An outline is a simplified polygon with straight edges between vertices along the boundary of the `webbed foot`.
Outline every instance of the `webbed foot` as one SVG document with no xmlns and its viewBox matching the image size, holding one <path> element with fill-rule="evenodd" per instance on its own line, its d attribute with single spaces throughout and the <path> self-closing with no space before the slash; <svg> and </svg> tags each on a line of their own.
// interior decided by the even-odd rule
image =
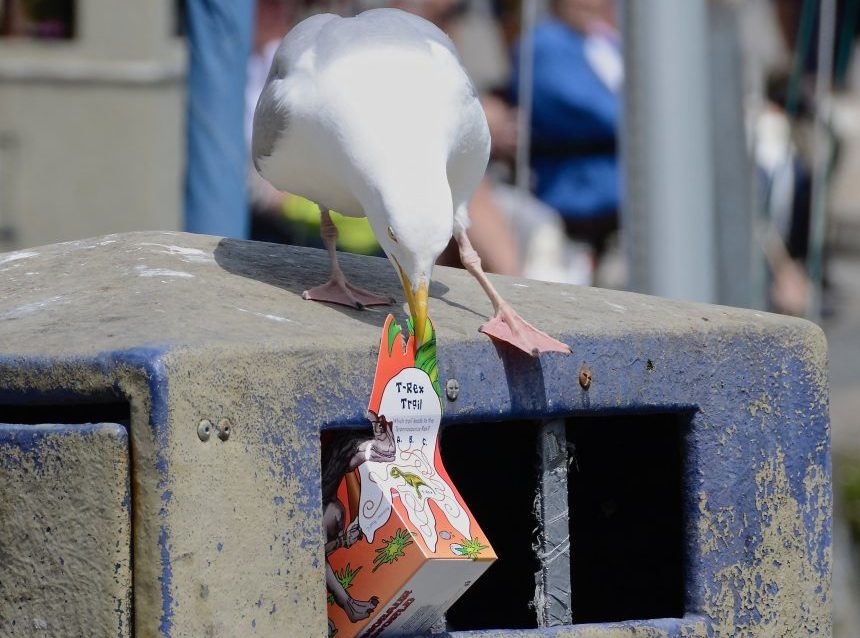
<svg viewBox="0 0 860 638">
<path fill-rule="evenodd" d="M 502 302 L 496 315 L 490 320 L 480 327 L 480 331 L 497 340 L 506 342 L 531 355 L 536 357 L 542 352 L 554 352 L 571 353 L 570 347 L 534 327 L 523 319 L 508 303 Z"/>
<path fill-rule="evenodd" d="M 390 305 L 394 302 L 391 298 L 378 295 L 352 285 L 347 281 L 340 282 L 333 276 L 329 281 L 324 284 L 302 292 L 302 299 L 339 304 L 361 310 L 368 306 L 381 305 Z"/>
</svg>

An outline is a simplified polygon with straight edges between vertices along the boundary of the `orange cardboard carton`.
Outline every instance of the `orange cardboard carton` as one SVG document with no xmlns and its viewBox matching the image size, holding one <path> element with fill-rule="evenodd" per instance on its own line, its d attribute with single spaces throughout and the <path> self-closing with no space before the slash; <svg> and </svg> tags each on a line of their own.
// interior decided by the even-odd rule
<svg viewBox="0 0 860 638">
<path fill-rule="evenodd" d="M 430 327 L 428 340 L 417 349 L 410 333 L 404 350 L 400 328 L 389 314 L 382 333 L 375 380 L 368 409 L 373 432 L 354 430 L 328 431 L 323 437 L 322 480 L 329 628 L 329 637 L 345 638 L 382 636 L 426 631 L 496 559 L 494 551 L 449 478 L 441 462 L 437 441 L 442 408 L 435 356 L 435 335 Z"/>
</svg>

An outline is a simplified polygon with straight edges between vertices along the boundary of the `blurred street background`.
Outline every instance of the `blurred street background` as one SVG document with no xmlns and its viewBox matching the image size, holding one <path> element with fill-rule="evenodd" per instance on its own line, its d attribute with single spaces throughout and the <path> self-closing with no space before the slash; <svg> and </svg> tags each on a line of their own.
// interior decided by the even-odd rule
<svg viewBox="0 0 860 638">
<path fill-rule="evenodd" d="M 493 140 L 491 165 L 471 204 L 472 240 L 489 271 L 551 281 L 608 287 L 802 316 L 821 324 L 829 338 L 835 503 L 834 558 L 835 631 L 838 637 L 860 637 L 860 232 L 860 56 L 855 55 L 860 27 L 860 0 L 153 0 L 122 3 L 105 0 L 0 0 L 0 252 L 130 230 L 179 230 L 320 247 L 318 208 L 295 194 L 277 192 L 257 175 L 248 159 L 253 110 L 279 40 L 302 18 L 324 11 L 347 15 L 388 5 L 424 16 L 451 35 L 483 101 Z M 334 215 L 342 251 L 380 254 L 367 223 Z M 457 267 L 456 250 L 449 250 L 439 262 Z"/>
</svg>

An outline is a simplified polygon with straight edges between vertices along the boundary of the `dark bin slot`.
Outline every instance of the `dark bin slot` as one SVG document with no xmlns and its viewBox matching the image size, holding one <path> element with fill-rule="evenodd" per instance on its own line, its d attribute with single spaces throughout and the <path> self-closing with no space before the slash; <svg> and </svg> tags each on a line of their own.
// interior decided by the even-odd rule
<svg viewBox="0 0 860 638">
<path fill-rule="evenodd" d="M 72 424 L 95 423 L 115 423 L 126 426 L 130 425 L 130 405 L 126 402 L 86 402 L 71 404 L 60 404 L 0 405 L 0 422 L 22 424 L 42 424 L 53 423 Z"/>
<path fill-rule="evenodd" d="M 505 422 L 448 426 L 442 431 L 440 449 L 443 462 L 452 480 L 492 544 L 499 558 L 449 610 L 446 616 L 449 631 L 500 628 L 535 628 L 537 624 L 535 611 L 531 606 L 535 593 L 535 573 L 540 569 L 533 548 L 537 523 L 534 513 L 534 506 L 539 474 L 537 450 L 538 425 L 530 422 Z"/>
<path fill-rule="evenodd" d="M 677 617 L 684 615 L 684 535 L 682 467 L 687 416 L 674 414 L 569 419 L 567 426 L 568 445 L 574 456 L 568 479 L 571 537 L 571 572 L 573 623 L 589 623 Z"/>
</svg>

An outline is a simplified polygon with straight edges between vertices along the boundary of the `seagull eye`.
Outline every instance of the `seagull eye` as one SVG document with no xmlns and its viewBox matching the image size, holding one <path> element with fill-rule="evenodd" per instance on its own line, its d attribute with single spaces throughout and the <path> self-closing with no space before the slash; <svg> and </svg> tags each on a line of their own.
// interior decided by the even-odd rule
<svg viewBox="0 0 860 638">
<path fill-rule="evenodd" d="M 396 242 L 397 244 L 398 240 L 391 226 L 388 226 L 387 231 L 388 235 L 392 241 Z"/>
</svg>

